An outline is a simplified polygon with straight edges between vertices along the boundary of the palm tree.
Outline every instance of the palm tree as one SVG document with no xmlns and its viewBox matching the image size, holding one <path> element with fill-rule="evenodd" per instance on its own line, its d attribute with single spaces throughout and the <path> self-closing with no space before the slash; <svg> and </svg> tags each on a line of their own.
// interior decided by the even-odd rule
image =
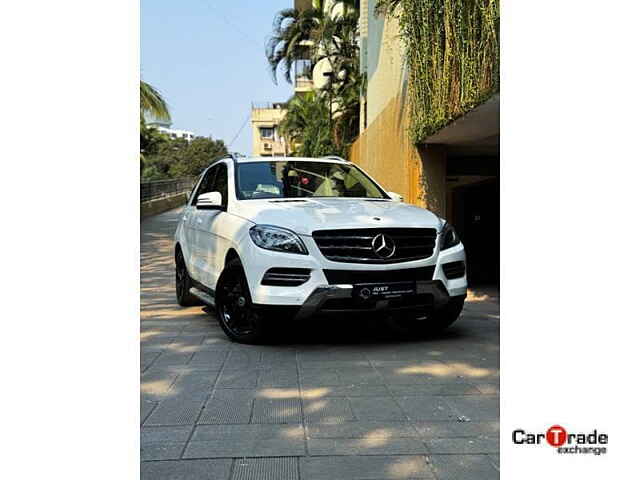
<svg viewBox="0 0 640 480">
<path fill-rule="evenodd" d="M 325 14 L 324 0 L 319 0 L 313 3 L 313 7 L 302 11 L 294 9 L 286 9 L 277 13 L 274 19 L 272 36 L 267 42 L 265 49 L 266 56 L 275 82 L 277 83 L 277 72 L 279 68 L 282 75 L 288 83 L 292 83 L 291 72 L 297 60 L 309 60 L 311 64 L 310 69 L 319 61 L 324 58 L 331 60 L 327 52 L 347 58 L 359 64 L 357 44 L 357 38 L 359 18 L 359 0 L 337 0 L 330 11 Z M 340 5 L 344 7 L 343 13 L 339 15 L 334 15 L 334 9 Z"/>
<path fill-rule="evenodd" d="M 140 115 L 143 122 L 145 114 L 160 120 L 165 120 L 169 121 L 171 118 L 168 106 L 166 102 L 158 91 L 149 84 L 141 80 L 140 83 Z"/>
<path fill-rule="evenodd" d="M 303 94 L 294 95 L 288 102 L 287 113 L 278 128 L 279 133 L 287 139 L 287 143 L 292 146 L 292 156 L 319 156 L 336 153 L 332 141 L 329 126 L 329 115 L 328 104 L 323 96 L 314 91 L 310 91 Z"/>
<path fill-rule="evenodd" d="M 359 14 L 352 9 L 347 9 L 342 15 L 330 17 L 323 22 L 322 27 L 318 34 L 318 45 L 315 60 L 327 62 L 333 74 L 322 90 L 325 95 L 331 99 L 333 115 L 332 134 L 334 144 L 338 152 L 344 153 L 346 148 L 358 134 L 359 128 L 360 98 L 363 86 L 363 81 L 360 73 L 359 36 Z"/>
<path fill-rule="evenodd" d="M 358 39 L 359 13 L 359 0 L 345 0 L 334 3 L 334 8 L 341 3 L 345 9 L 336 15 L 332 9 L 325 12 L 323 1 L 315 2 L 313 8 L 302 11 L 290 9 L 280 11 L 275 17 L 273 36 L 267 43 L 266 54 L 275 82 L 279 68 L 286 81 L 292 83 L 291 71 L 298 60 L 308 60 L 311 71 L 318 62 L 325 62 L 333 73 L 328 83 L 319 93 L 314 92 L 290 99 L 287 114 L 279 130 L 294 146 L 294 152 L 307 155 L 328 149 L 327 153 L 344 153 L 348 145 L 357 136 L 359 128 L 359 103 L 362 85 L 362 77 L 359 71 L 360 64 Z M 329 122 L 329 106 L 333 111 Z"/>
<path fill-rule="evenodd" d="M 313 8 L 302 11 L 294 9 L 286 9 L 277 13 L 273 23 L 273 32 L 265 47 L 266 56 L 275 82 L 277 83 L 277 72 L 279 68 L 281 73 L 287 83 L 292 83 L 291 72 L 297 60 L 310 59 L 310 50 L 313 46 L 316 33 L 324 17 L 324 12 L 320 9 Z"/>
<path fill-rule="evenodd" d="M 348 10 L 342 15 L 333 17 L 327 16 L 323 21 L 316 34 L 317 40 L 317 47 L 314 52 L 314 60 L 316 63 L 325 59 L 329 62 L 332 71 L 342 79 L 354 72 L 359 71 L 359 19 L 358 13 L 352 10 Z"/>
</svg>

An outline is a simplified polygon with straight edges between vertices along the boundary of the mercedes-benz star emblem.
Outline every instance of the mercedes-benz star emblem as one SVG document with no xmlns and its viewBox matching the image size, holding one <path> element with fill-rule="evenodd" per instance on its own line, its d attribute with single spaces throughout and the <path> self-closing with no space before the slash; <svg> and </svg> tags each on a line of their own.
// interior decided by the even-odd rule
<svg viewBox="0 0 640 480">
<path fill-rule="evenodd" d="M 373 238 L 372 243 L 372 248 L 376 255 L 383 259 L 387 259 L 393 256 L 396 250 L 396 246 L 392 238 L 385 234 L 378 234 Z"/>
<path fill-rule="evenodd" d="M 359 295 L 363 300 L 367 300 L 371 295 L 371 293 L 370 289 L 365 287 L 366 288 L 361 289 L 359 293 Z"/>
</svg>

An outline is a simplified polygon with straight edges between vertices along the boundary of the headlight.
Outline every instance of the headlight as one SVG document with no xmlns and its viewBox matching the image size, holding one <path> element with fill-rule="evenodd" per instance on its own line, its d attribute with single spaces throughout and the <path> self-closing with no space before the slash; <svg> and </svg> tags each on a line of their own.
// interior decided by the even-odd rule
<svg viewBox="0 0 640 480">
<path fill-rule="evenodd" d="M 440 236 L 440 250 L 444 250 L 460 244 L 460 238 L 455 230 L 451 224 L 445 223 Z"/>
<path fill-rule="evenodd" d="M 252 240 L 258 247 L 270 250 L 290 253 L 303 254 L 308 254 L 306 247 L 298 235 L 291 231 L 283 228 L 265 225 L 256 225 L 250 229 L 249 233 Z"/>
</svg>

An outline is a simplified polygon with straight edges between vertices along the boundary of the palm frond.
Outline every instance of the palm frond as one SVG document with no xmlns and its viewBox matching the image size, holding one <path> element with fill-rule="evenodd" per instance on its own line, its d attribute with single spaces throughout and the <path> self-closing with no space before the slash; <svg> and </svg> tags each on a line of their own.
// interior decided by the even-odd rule
<svg viewBox="0 0 640 480">
<path fill-rule="evenodd" d="M 171 118 L 168 106 L 166 102 L 158 91 L 151 85 L 141 80 L 140 83 L 140 105 L 141 119 L 146 114 L 160 120 L 165 120 L 169 121 Z"/>
<path fill-rule="evenodd" d="M 297 60 L 307 59 L 310 55 L 308 41 L 313 40 L 314 35 L 324 16 L 323 11 L 316 9 L 310 9 L 303 11 L 292 9 L 286 9 L 277 13 L 274 19 L 272 35 L 265 44 L 265 53 L 273 80 L 277 84 L 279 69 L 282 76 L 288 83 L 292 83 L 292 70 Z"/>
</svg>

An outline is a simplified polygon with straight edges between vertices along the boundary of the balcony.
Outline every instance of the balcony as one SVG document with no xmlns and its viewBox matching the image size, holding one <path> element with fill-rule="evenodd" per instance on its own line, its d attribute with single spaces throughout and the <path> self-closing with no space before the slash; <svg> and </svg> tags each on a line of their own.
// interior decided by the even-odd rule
<svg viewBox="0 0 640 480">
<path fill-rule="evenodd" d="M 312 69 L 312 64 L 310 60 L 306 59 L 301 59 L 294 62 L 295 78 L 295 85 L 294 85 L 296 93 L 307 92 L 313 90 Z"/>
<path fill-rule="evenodd" d="M 313 4 L 313 0 L 294 0 L 294 8 L 297 10 L 301 11 L 312 8 Z"/>
</svg>

